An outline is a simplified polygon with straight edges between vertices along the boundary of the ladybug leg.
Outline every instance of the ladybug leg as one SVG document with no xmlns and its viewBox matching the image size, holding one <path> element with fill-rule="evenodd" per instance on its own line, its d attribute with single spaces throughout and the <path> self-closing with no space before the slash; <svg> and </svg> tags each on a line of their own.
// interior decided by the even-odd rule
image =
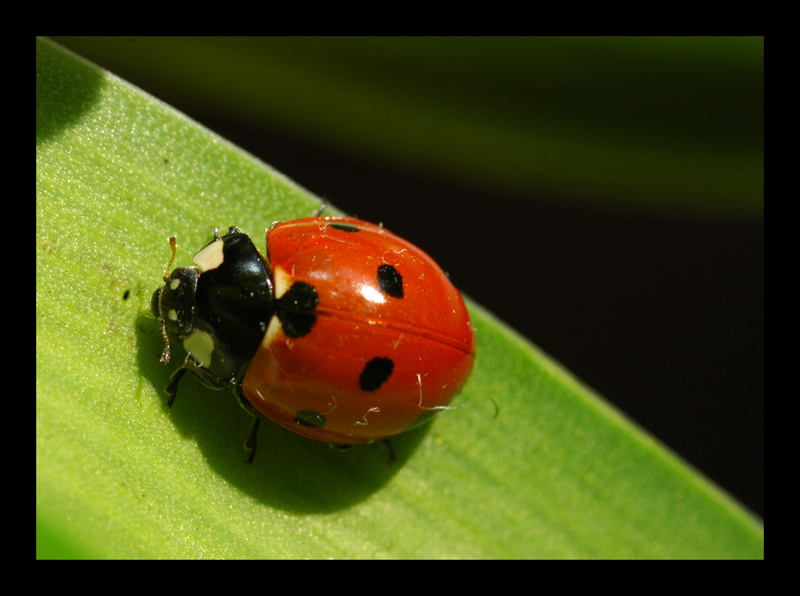
<svg viewBox="0 0 800 596">
<path fill-rule="evenodd" d="M 170 397 L 166 405 L 171 408 L 177 393 L 178 384 L 187 371 L 191 372 L 205 385 L 211 388 L 220 390 L 230 386 L 231 380 L 214 375 L 210 373 L 190 354 L 185 359 L 183 366 L 173 372 L 171 376 L 171 380 L 169 384 L 166 388 L 166 392 Z"/>
<path fill-rule="evenodd" d="M 320 217 L 327 208 L 329 206 L 325 203 L 321 203 L 319 209 L 317 210 L 313 213 L 313 217 Z"/>
<path fill-rule="evenodd" d="M 172 373 L 170 382 L 166 388 L 166 392 L 170 396 L 167 405 L 171 408 L 177 394 L 178 384 L 187 371 L 191 371 L 205 384 L 214 387 L 213 381 L 207 380 L 208 374 L 202 366 L 194 360 L 191 355 L 187 355 L 183 365 Z"/>
<path fill-rule="evenodd" d="M 244 450 L 248 452 L 248 456 L 246 460 L 241 460 L 245 463 L 252 464 L 255 456 L 257 444 L 257 435 L 261 420 L 261 416 L 244 395 L 241 388 L 240 382 L 234 386 L 234 393 L 241 407 L 254 418 L 252 422 L 248 437 L 244 444 Z"/>
<path fill-rule="evenodd" d="M 396 456 L 395 451 L 390 438 L 388 438 L 383 440 L 383 442 L 386 446 L 388 450 L 390 458 L 390 463 L 394 463 L 396 460 Z"/>
<path fill-rule="evenodd" d="M 248 456 L 246 460 L 241 460 L 245 463 L 252 464 L 255 456 L 257 444 L 257 435 L 260 424 L 260 419 L 257 415 L 253 420 L 248 438 L 244 445 L 244 449 L 248 452 Z"/>
<path fill-rule="evenodd" d="M 166 392 L 169 396 L 169 399 L 167 403 L 167 407 L 171 408 L 175 399 L 177 392 L 178 385 L 181 379 L 186 372 L 188 368 L 182 367 L 175 370 L 172 374 L 170 378 L 170 382 L 166 388 Z"/>
</svg>

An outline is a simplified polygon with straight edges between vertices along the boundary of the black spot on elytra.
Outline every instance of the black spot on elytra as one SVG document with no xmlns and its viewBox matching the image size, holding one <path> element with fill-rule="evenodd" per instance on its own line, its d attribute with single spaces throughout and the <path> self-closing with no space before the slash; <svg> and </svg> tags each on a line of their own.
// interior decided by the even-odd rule
<svg viewBox="0 0 800 596">
<path fill-rule="evenodd" d="M 393 266 L 384 264 L 378 268 L 378 280 L 382 291 L 392 297 L 397 298 L 404 298 L 402 279 L 402 276 Z"/>
<path fill-rule="evenodd" d="M 327 422 L 325 416 L 320 413 L 312 411 L 297 411 L 295 419 L 296 423 L 304 426 L 308 426 L 316 428 L 323 428 Z"/>
<path fill-rule="evenodd" d="M 313 311 L 319 303 L 318 295 L 314 287 L 304 282 L 295 282 L 287 292 L 276 301 L 276 314 L 281 322 L 283 331 L 287 336 L 295 338 L 303 337 L 309 333 L 316 321 Z"/>
<path fill-rule="evenodd" d="M 362 390 L 369 392 L 374 392 L 384 384 L 389 378 L 393 372 L 394 364 L 392 360 L 387 358 L 376 357 L 369 361 L 365 366 L 360 375 L 359 384 Z"/>
<path fill-rule="evenodd" d="M 358 227 L 351 224 L 337 223 L 330 223 L 330 227 L 342 231 L 351 233 L 360 231 Z"/>
</svg>

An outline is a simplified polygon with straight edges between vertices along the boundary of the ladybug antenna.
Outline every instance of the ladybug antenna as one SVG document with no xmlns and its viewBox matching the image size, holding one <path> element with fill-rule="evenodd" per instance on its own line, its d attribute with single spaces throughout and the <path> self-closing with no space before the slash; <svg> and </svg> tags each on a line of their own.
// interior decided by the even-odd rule
<svg viewBox="0 0 800 596">
<path fill-rule="evenodd" d="M 168 363 L 170 359 L 170 345 L 166 329 L 166 322 L 162 317 L 161 322 L 161 328 L 162 334 L 165 344 L 165 348 L 160 358 L 161 363 Z M 176 236 L 172 235 L 169 239 L 171 250 L 171 256 L 163 277 L 163 282 L 168 283 L 169 281 L 169 273 L 176 256 L 176 251 L 177 241 Z M 156 293 L 160 294 L 162 290 L 160 290 Z"/>
<path fill-rule="evenodd" d="M 165 348 L 160 358 L 160 361 L 165 364 L 169 362 L 170 358 L 170 345 L 168 337 L 166 330 L 166 323 L 162 318 L 161 324 L 161 328 L 162 334 L 165 344 Z"/>
<path fill-rule="evenodd" d="M 169 280 L 169 274 L 172 264 L 176 257 L 176 251 L 177 241 L 176 236 L 171 236 L 169 239 L 171 250 L 171 257 L 168 264 L 163 277 L 163 281 L 168 282 Z"/>
</svg>

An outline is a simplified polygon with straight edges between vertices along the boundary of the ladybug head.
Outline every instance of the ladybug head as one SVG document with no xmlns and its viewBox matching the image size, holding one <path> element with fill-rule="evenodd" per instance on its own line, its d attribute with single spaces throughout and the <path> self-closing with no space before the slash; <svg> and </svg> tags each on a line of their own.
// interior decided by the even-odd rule
<svg viewBox="0 0 800 596">
<path fill-rule="evenodd" d="M 179 336 L 186 335 L 192 331 L 194 319 L 194 309 L 199 273 L 195 267 L 181 267 L 175 269 L 165 281 L 165 284 L 154 292 L 151 302 L 151 310 L 154 316 L 163 322 L 166 330 L 169 334 Z"/>
</svg>

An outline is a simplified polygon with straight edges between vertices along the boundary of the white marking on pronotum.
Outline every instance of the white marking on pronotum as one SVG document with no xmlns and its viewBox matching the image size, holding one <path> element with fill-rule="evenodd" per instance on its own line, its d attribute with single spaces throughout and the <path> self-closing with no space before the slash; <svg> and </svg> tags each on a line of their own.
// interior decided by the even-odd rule
<svg viewBox="0 0 800 596">
<path fill-rule="evenodd" d="M 216 269 L 224 262 L 224 256 L 223 251 L 224 243 L 221 239 L 217 239 L 203 248 L 194 256 L 193 261 L 199 269 L 201 273 Z"/>
<path fill-rule="evenodd" d="M 193 354 L 196 360 L 204 366 L 208 366 L 211 362 L 215 346 L 214 337 L 206 331 L 195 329 L 192 333 L 183 340 L 183 345 L 187 352 Z"/>
</svg>

